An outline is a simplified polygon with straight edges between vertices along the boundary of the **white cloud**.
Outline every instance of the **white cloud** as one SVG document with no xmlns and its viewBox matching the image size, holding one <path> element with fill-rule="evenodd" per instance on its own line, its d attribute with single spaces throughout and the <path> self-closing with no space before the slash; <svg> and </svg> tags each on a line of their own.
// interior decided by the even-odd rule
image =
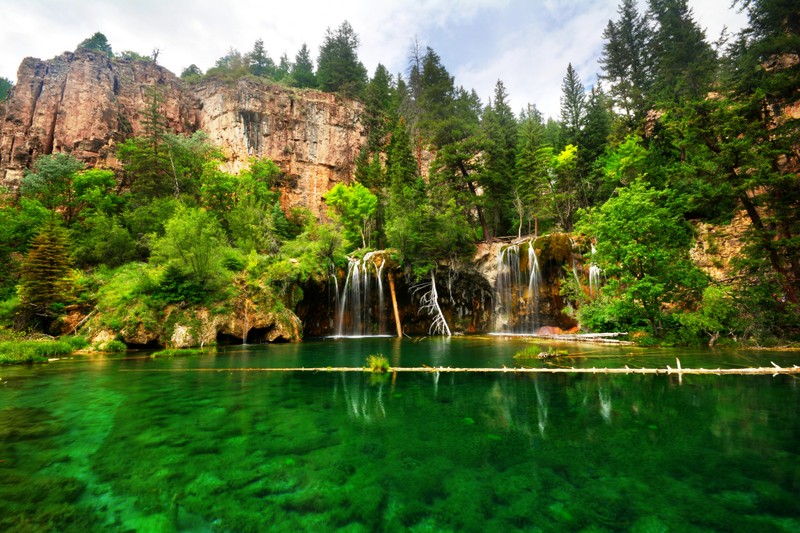
<svg viewBox="0 0 800 533">
<path fill-rule="evenodd" d="M 335 28 L 344 20 L 349 20 L 362 41 L 358 54 L 371 73 L 380 61 L 392 72 L 405 71 L 411 42 L 416 37 L 423 46 L 431 44 L 459 85 L 475 89 L 485 102 L 491 96 L 497 78 L 504 81 L 516 112 L 529 102 L 534 103 L 547 115 L 558 117 L 561 80 L 570 61 L 586 85 L 593 84 L 602 43 L 601 34 L 609 18 L 616 18 L 617 0 L 573 0 L 569 2 L 550 0 L 343 0 L 337 2 L 305 0 L 287 2 L 240 0 L 221 2 L 214 0 L 26 0 L 0 0 L 0 10 L 6 23 L 0 37 L 0 75 L 14 79 L 21 59 L 30 56 L 47 59 L 71 49 L 98 30 L 106 35 L 115 51 L 132 50 L 145 55 L 159 47 L 159 62 L 177 74 L 192 62 L 205 70 L 232 47 L 246 53 L 257 39 L 262 37 L 269 53 L 276 61 L 285 51 L 291 59 L 305 41 L 315 57 L 327 27 Z M 708 40 L 716 40 L 723 23 L 736 30 L 744 23 L 744 16 L 728 10 L 728 0 L 689 0 L 701 27 L 707 28 Z"/>
</svg>

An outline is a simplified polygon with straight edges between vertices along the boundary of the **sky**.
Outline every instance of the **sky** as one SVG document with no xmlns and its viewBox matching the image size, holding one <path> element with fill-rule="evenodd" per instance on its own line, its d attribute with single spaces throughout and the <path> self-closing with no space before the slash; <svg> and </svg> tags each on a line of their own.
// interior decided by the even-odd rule
<svg viewBox="0 0 800 533">
<path fill-rule="evenodd" d="M 15 82 L 17 68 L 24 57 L 47 59 L 75 49 L 79 43 L 98 31 L 105 34 L 115 53 L 131 50 L 146 56 L 159 49 L 158 62 L 176 74 L 193 63 L 205 71 L 232 48 L 246 54 L 261 37 L 270 56 L 276 61 L 285 52 L 291 60 L 304 42 L 315 59 L 327 28 L 334 29 L 347 19 L 360 38 L 359 57 L 371 74 L 380 62 L 392 72 L 406 74 L 409 54 L 415 39 L 421 47 L 431 46 L 460 87 L 475 89 L 485 104 L 492 97 L 497 79 L 504 82 L 512 108 L 516 113 L 532 102 L 548 117 L 559 118 L 561 83 L 570 62 L 587 88 L 596 83 L 603 41 L 602 33 L 609 20 L 616 20 L 618 0 L 284 0 L 23 0 L 0 0 L 0 13 L 5 21 L 0 37 L 0 75 Z M 730 8 L 730 0 L 688 0 L 696 19 L 711 42 L 716 40 L 724 26 L 735 32 L 746 23 L 746 16 Z"/>
</svg>

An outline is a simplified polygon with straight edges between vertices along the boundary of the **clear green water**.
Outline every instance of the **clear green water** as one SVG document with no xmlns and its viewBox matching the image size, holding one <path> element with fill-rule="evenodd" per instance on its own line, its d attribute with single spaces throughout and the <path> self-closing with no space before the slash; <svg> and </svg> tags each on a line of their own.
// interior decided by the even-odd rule
<svg viewBox="0 0 800 533">
<path fill-rule="evenodd" d="M 800 531 L 800 382 L 794 377 L 689 376 L 682 378 L 627 375 L 400 374 L 382 379 L 359 373 L 271 373 L 237 369 L 267 367 L 361 366 L 368 353 L 385 353 L 394 365 L 513 366 L 512 354 L 525 345 L 521 340 L 464 338 L 447 341 L 354 340 L 222 349 L 216 355 L 157 360 L 147 358 L 77 359 L 30 367 L 0 368 L 0 531 L 278 531 L 377 530 L 400 531 Z M 800 362 L 798 354 L 657 351 L 570 346 L 569 366 L 664 366 L 680 356 L 683 366 L 730 367 L 775 362 L 782 365 Z"/>
</svg>

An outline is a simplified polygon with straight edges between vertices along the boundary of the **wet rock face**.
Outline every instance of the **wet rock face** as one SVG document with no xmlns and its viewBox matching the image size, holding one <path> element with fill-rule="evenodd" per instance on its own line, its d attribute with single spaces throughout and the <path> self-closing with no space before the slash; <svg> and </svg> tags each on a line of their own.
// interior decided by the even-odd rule
<svg viewBox="0 0 800 533">
<path fill-rule="evenodd" d="M 67 52 L 48 61 L 26 58 L 18 70 L 17 83 L 0 114 L 0 184 L 14 191 L 36 156 L 57 152 L 69 152 L 92 167 L 120 168 L 115 156 L 115 146 L 127 138 L 143 133 L 143 111 L 152 101 L 152 87 L 158 91 L 161 111 L 171 130 L 177 133 L 190 133 L 201 130 L 229 157 L 226 170 L 235 172 L 246 166 L 250 157 L 271 158 L 287 174 L 282 186 L 284 208 L 305 207 L 322 219 L 325 214 L 323 196 L 335 183 L 350 179 L 356 157 L 367 136 L 360 119 L 364 109 L 360 103 L 321 91 L 292 89 L 249 78 L 232 81 L 209 79 L 193 85 L 185 85 L 174 74 L 152 62 L 112 58 L 94 51 Z"/>
</svg>

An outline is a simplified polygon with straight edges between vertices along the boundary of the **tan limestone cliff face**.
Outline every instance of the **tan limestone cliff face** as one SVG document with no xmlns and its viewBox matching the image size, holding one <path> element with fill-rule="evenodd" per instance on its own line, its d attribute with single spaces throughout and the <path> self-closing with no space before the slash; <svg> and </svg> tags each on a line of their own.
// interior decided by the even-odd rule
<svg viewBox="0 0 800 533">
<path fill-rule="evenodd" d="M 733 261 L 741 252 L 745 244 L 745 236 L 751 224 L 745 212 L 738 212 L 728 225 L 716 225 L 705 223 L 694 224 L 696 236 L 695 246 L 690 250 L 690 256 L 696 265 L 716 282 L 726 282 L 731 280 L 735 275 Z"/>
<path fill-rule="evenodd" d="M 361 122 L 363 107 L 360 103 L 331 94 L 313 90 L 300 90 L 267 84 L 257 80 L 244 78 L 234 82 L 207 80 L 193 88 L 193 94 L 199 103 L 195 116 L 198 127 L 209 135 L 211 142 L 222 148 L 229 160 L 226 170 L 236 172 L 245 167 L 250 158 L 268 158 L 277 163 L 287 176 L 281 187 L 283 208 L 306 207 L 319 218 L 325 218 L 323 196 L 336 183 L 349 180 L 353 172 L 356 158 L 366 139 L 366 133 Z"/>
<path fill-rule="evenodd" d="M 281 186 L 283 208 L 306 207 L 319 218 L 325 218 L 324 194 L 336 183 L 350 180 L 358 153 L 366 140 L 366 132 L 362 123 L 363 104 L 328 93 L 277 86 L 250 77 L 234 81 L 208 79 L 193 85 L 185 85 L 174 74 L 152 62 L 110 58 L 101 53 L 83 50 L 74 53 L 68 52 L 50 60 L 25 59 L 19 68 L 17 82 L 0 116 L 0 184 L 16 191 L 26 170 L 39 155 L 68 151 L 91 167 L 120 168 L 115 156 L 116 145 L 133 135 L 142 134 L 143 112 L 151 101 L 151 88 L 156 87 L 161 99 L 160 109 L 171 131 L 183 134 L 201 130 L 227 155 L 226 171 L 237 172 L 246 166 L 251 158 L 271 158 L 286 174 Z"/>
<path fill-rule="evenodd" d="M 194 115 L 189 111 L 196 106 L 189 96 L 182 91 L 179 80 L 170 72 L 152 62 L 114 59 L 97 52 L 82 50 L 74 53 L 68 52 L 47 61 L 31 58 L 24 59 L 18 71 L 17 81 L 7 102 L 3 119 L 0 125 L 0 182 L 11 189 L 16 189 L 25 171 L 39 155 L 68 151 L 90 166 L 115 167 L 114 146 L 131 135 L 142 132 L 142 110 L 147 107 L 149 87 L 157 87 L 162 99 L 161 109 L 171 130 L 178 132 L 192 131 L 196 126 L 190 122 Z"/>
</svg>

